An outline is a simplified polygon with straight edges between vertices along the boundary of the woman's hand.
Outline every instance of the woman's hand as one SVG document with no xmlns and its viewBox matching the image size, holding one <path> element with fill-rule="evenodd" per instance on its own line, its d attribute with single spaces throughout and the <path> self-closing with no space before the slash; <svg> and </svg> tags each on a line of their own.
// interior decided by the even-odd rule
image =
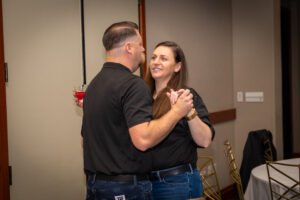
<svg viewBox="0 0 300 200">
<path fill-rule="evenodd" d="M 169 93 L 168 91 L 167 93 L 166 93 L 170 100 L 170 104 L 172 105 L 175 104 L 178 98 L 184 91 L 184 89 L 181 89 L 177 91 L 174 91 L 172 88 Z"/>
</svg>

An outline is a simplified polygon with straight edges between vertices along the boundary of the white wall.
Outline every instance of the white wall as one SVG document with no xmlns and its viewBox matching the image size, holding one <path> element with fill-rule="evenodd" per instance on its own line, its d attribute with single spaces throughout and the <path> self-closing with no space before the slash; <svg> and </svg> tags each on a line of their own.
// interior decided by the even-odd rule
<svg viewBox="0 0 300 200">
<path fill-rule="evenodd" d="M 84 199 L 85 193 L 85 179 L 83 171 L 83 166 L 80 131 L 82 114 L 80 109 L 76 107 L 73 101 L 72 92 L 73 87 L 82 84 L 81 28 L 80 19 L 80 0 L 2 0 L 3 8 L 5 50 L 5 60 L 8 64 L 9 72 L 9 82 L 6 87 L 7 97 L 9 163 L 12 167 L 13 181 L 11 188 L 11 200 L 41 199 L 46 200 Z M 138 10 L 137 1 L 133 0 L 112 1 L 108 0 L 87 0 L 85 5 L 86 19 L 86 28 L 87 78 L 89 82 L 96 73 L 101 69 L 104 58 L 101 40 L 105 28 L 113 22 L 124 20 L 138 21 Z"/>
</svg>

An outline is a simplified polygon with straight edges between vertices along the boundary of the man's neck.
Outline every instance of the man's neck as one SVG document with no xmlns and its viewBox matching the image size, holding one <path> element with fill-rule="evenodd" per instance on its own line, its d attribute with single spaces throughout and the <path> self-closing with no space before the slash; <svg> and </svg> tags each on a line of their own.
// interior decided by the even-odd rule
<svg viewBox="0 0 300 200">
<path fill-rule="evenodd" d="M 112 56 L 108 51 L 106 54 L 106 62 L 110 62 L 119 63 L 123 65 L 127 68 L 132 72 L 133 71 L 131 67 L 131 63 L 127 60 L 129 59 L 124 58 L 124 56 Z"/>
</svg>

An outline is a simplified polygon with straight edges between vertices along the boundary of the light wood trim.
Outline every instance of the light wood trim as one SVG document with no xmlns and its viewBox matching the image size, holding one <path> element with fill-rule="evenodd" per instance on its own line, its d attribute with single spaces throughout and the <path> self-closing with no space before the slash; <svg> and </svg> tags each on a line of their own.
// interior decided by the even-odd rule
<svg viewBox="0 0 300 200">
<path fill-rule="evenodd" d="M 209 116 L 210 122 L 213 124 L 221 123 L 224 122 L 234 120 L 236 119 L 236 110 L 235 108 L 231 108 L 233 109 L 229 109 L 215 112 L 210 113 Z"/>
</svg>

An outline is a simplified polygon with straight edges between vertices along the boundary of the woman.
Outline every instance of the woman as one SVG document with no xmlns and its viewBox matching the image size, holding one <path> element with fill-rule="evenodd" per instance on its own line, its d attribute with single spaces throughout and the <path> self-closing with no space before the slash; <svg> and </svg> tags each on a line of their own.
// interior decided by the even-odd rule
<svg viewBox="0 0 300 200">
<path fill-rule="evenodd" d="M 154 199 L 161 199 L 165 200 L 169 199 L 176 200 L 180 200 L 194 198 L 202 196 L 203 188 L 201 178 L 198 169 L 196 168 L 197 154 L 197 147 L 201 146 L 205 148 L 209 146 L 214 135 L 214 130 L 209 121 L 207 110 L 201 98 L 194 89 L 189 88 L 193 96 L 194 107 L 185 118 L 181 119 L 166 139 L 152 149 L 152 166 L 153 170 L 150 175 L 153 186 Z M 158 118 L 168 111 L 171 107 L 169 98 L 166 93 L 170 94 L 173 90 L 177 91 L 182 88 L 187 88 L 186 84 L 187 68 L 184 54 L 181 48 L 174 42 L 167 41 L 158 44 L 155 49 L 151 57 L 149 70 L 146 79 L 146 81 L 153 95 L 154 100 L 153 109 L 153 117 Z"/>
</svg>

